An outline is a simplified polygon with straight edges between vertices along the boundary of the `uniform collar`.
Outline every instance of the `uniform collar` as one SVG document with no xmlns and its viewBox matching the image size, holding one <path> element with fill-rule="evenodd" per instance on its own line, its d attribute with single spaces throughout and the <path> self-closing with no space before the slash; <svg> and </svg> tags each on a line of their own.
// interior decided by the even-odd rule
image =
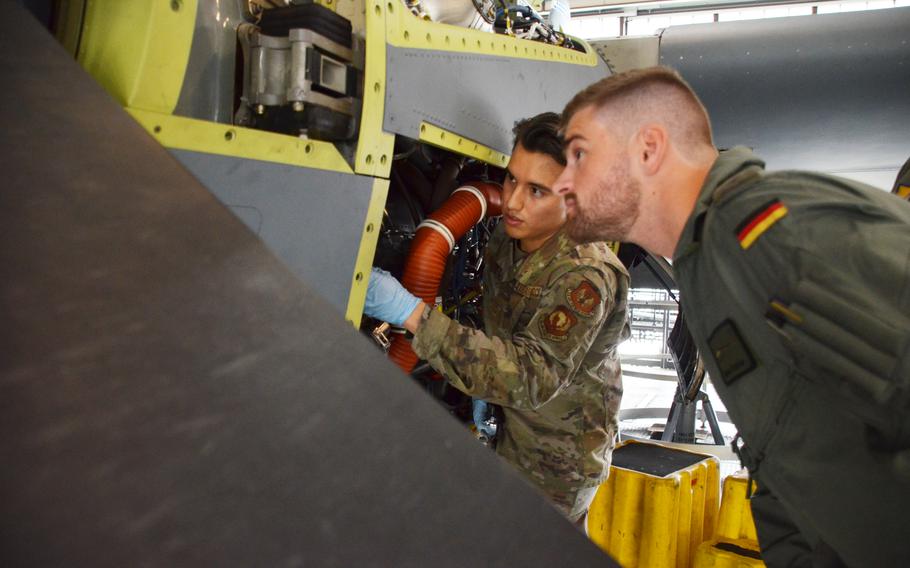
<svg viewBox="0 0 910 568">
<path fill-rule="evenodd" d="M 496 227 L 490 240 L 487 245 L 487 251 L 492 253 L 491 261 L 496 266 L 501 279 L 505 281 L 511 280 L 514 270 L 515 263 L 514 246 L 514 241 L 504 231 L 505 225 L 501 221 Z"/>
<path fill-rule="evenodd" d="M 567 235 L 565 228 L 562 228 L 541 245 L 541 247 L 529 254 L 521 264 L 515 274 L 516 280 L 523 284 L 528 284 L 538 276 L 540 269 L 547 265 L 554 258 L 558 255 L 575 247 L 576 243 Z M 518 241 L 513 241 L 513 246 L 518 248 Z M 515 248 L 512 249 L 514 254 Z"/>
<path fill-rule="evenodd" d="M 709 171 L 701 189 L 694 208 L 685 225 L 674 253 L 674 261 L 690 253 L 697 247 L 696 238 L 696 230 L 701 224 L 701 218 L 708 209 L 712 202 L 716 190 L 727 181 L 749 168 L 756 168 L 763 169 L 765 165 L 764 161 L 754 155 L 749 148 L 742 146 L 737 146 L 720 153 Z"/>
</svg>

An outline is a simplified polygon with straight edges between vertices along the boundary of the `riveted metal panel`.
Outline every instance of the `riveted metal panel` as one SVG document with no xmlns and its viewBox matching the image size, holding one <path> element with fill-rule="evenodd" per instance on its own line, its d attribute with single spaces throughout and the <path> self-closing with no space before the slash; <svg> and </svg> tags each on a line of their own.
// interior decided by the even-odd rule
<svg viewBox="0 0 910 568">
<path fill-rule="evenodd" d="M 633 69 L 657 65 L 659 54 L 659 37 L 653 36 L 651 37 L 622 37 L 595 41 L 591 41 L 590 45 L 605 62 L 614 74 Z"/>
<path fill-rule="evenodd" d="M 226 156 L 172 149 L 175 156 L 220 200 L 227 206 L 299 277 L 324 297 L 342 314 L 346 312 L 353 274 L 374 182 L 374 178 Z"/>
<path fill-rule="evenodd" d="M 387 79 L 384 130 L 416 139 L 420 138 L 420 125 L 424 121 L 506 154 L 511 154 L 512 128 L 516 121 L 546 111 L 560 112 L 573 95 L 591 83 L 608 75 L 609 71 L 601 61 L 595 67 L 529 59 L 413 48 L 403 48 L 387 45 Z"/>
</svg>

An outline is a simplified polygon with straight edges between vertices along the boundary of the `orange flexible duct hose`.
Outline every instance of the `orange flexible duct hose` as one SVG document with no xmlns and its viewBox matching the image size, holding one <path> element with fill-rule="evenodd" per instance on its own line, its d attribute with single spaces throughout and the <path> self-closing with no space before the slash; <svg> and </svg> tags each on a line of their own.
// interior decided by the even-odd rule
<svg viewBox="0 0 910 568">
<path fill-rule="evenodd" d="M 429 306 L 434 305 L 449 255 L 454 245 L 466 232 L 483 218 L 501 215 L 501 186 L 487 182 L 475 182 L 460 187 L 454 191 L 444 204 L 419 226 L 406 261 L 402 282 L 403 286 Z M 401 334 L 396 334 L 392 340 L 388 356 L 406 373 L 411 373 L 419 358 L 410 347 L 410 342 Z"/>
</svg>

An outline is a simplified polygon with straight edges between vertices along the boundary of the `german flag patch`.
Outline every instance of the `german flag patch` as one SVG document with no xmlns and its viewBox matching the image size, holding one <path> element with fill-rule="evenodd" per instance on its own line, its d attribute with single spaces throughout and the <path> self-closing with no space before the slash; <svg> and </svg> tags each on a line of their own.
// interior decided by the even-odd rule
<svg viewBox="0 0 910 568">
<path fill-rule="evenodd" d="M 788 210 L 784 204 L 776 198 L 760 207 L 747 217 L 736 229 L 736 234 L 739 242 L 742 249 L 748 249 L 759 237 L 779 220 L 787 215 Z"/>
</svg>

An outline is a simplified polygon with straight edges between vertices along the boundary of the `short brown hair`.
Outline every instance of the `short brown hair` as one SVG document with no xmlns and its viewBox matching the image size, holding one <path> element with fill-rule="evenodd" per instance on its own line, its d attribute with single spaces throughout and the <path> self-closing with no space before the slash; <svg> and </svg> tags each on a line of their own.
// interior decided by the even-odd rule
<svg viewBox="0 0 910 568">
<path fill-rule="evenodd" d="M 562 112 L 562 129 L 566 127 L 574 114 L 589 106 L 600 109 L 614 104 L 626 114 L 636 112 L 647 117 L 664 118 L 675 126 L 676 136 L 682 138 L 681 142 L 713 144 L 710 121 L 706 110 L 691 87 L 675 70 L 661 66 L 656 66 L 628 71 L 610 76 L 591 85 L 575 95 Z M 661 117 L 661 106 L 671 108 Z"/>
<path fill-rule="evenodd" d="M 544 154 L 550 157 L 560 165 L 565 166 L 566 162 L 562 138 L 560 134 L 560 115 L 553 112 L 545 112 L 532 117 L 516 122 L 513 128 L 513 153 L 516 146 L 520 144 L 526 151 Z"/>
</svg>

